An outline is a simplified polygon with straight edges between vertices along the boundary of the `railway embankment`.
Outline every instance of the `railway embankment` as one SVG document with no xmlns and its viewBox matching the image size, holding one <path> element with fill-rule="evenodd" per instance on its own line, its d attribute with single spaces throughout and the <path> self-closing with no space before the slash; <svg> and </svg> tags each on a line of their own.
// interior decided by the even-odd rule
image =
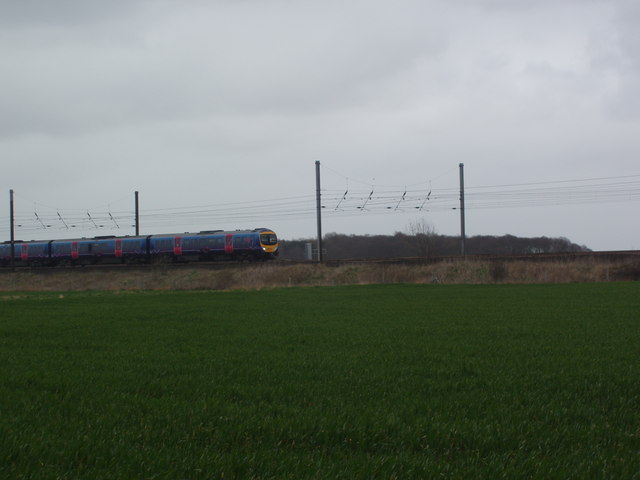
<svg viewBox="0 0 640 480">
<path fill-rule="evenodd" d="M 0 273 L 0 291 L 9 292 L 29 291 L 130 290 L 212 290 L 263 289 L 285 287 L 401 283 L 433 284 L 550 283 L 640 281 L 640 256 L 631 255 L 623 258 L 607 258 L 587 256 L 541 260 L 537 259 L 510 259 L 499 257 L 486 258 L 450 259 L 435 262 L 403 261 L 375 261 L 312 263 L 277 262 L 216 265 L 212 264 L 158 265 L 131 268 L 95 267 L 52 268 L 4 270 Z"/>
</svg>

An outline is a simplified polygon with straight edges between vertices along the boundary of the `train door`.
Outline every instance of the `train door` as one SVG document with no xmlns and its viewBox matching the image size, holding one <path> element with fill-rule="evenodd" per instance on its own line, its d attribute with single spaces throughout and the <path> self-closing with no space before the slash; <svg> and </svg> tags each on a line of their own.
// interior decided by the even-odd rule
<svg viewBox="0 0 640 480">
<path fill-rule="evenodd" d="M 72 244 L 71 258 L 75 260 L 79 258 L 78 243 L 77 241 L 73 241 Z"/>
<path fill-rule="evenodd" d="M 225 253 L 228 254 L 232 254 L 234 249 L 233 246 L 233 235 L 228 233 L 225 237 Z"/>
<path fill-rule="evenodd" d="M 173 251 L 175 256 L 181 256 L 182 254 L 182 237 L 175 237 L 174 240 L 174 247 Z"/>
<path fill-rule="evenodd" d="M 123 253 L 122 243 L 122 239 L 116 239 L 115 242 L 115 256 L 118 257 L 122 257 Z"/>
<path fill-rule="evenodd" d="M 22 244 L 21 247 L 21 259 L 26 262 L 28 259 L 28 244 Z"/>
</svg>

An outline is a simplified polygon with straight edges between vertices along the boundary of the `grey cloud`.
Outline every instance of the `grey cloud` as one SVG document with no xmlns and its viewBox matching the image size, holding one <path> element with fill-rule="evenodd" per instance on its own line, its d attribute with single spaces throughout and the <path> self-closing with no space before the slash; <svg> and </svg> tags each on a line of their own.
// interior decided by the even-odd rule
<svg viewBox="0 0 640 480">
<path fill-rule="evenodd" d="M 247 19 L 243 8 L 228 7 L 221 12 L 201 5 L 199 15 L 165 16 L 156 27 L 140 23 L 139 44 L 121 44 L 118 38 L 87 47 L 83 44 L 43 46 L 25 49 L 3 64 L 1 85 L 8 94 L 1 100 L 0 135 L 39 131 L 57 133 L 78 130 L 85 131 L 112 125 L 243 112 L 279 111 L 306 112 L 362 102 L 382 82 L 413 66 L 420 57 L 437 54 L 445 46 L 435 33 L 440 30 L 433 20 L 413 20 L 400 24 L 387 21 L 384 12 L 362 13 L 357 9 L 341 9 L 341 16 L 324 16 L 322 7 L 313 15 L 303 8 L 292 9 L 285 18 L 280 11 L 254 5 L 256 15 Z M 369 19 L 365 27 L 355 30 L 354 25 L 363 16 Z M 431 29 L 424 29 L 425 23 L 431 23 Z"/>
<path fill-rule="evenodd" d="M 103 22 L 125 18 L 141 6 L 151 2 L 144 0 L 112 0 L 104 2 L 99 2 L 76 0 L 22 0 L 18 1 L 2 0 L 0 4 L 0 27 L 8 29 L 41 28 L 85 26 L 89 24 L 98 24 Z"/>
<path fill-rule="evenodd" d="M 606 33 L 601 33 L 601 43 L 593 42 L 593 47 L 596 53 L 594 57 L 594 67 L 607 76 L 608 84 L 605 93 L 605 105 L 608 113 L 620 121 L 637 121 L 640 117 L 640 34 L 638 27 L 640 20 L 640 4 L 634 1 L 622 0 L 616 3 L 616 9 L 613 18 L 612 29 Z"/>
<path fill-rule="evenodd" d="M 162 209 L 162 201 L 199 203 L 266 195 L 303 194 L 313 189 L 313 159 L 369 183 L 372 178 L 399 185 L 436 178 L 455 190 L 457 164 L 468 165 L 469 185 L 505 183 L 636 173 L 640 42 L 636 26 L 640 20 L 635 0 L 601 1 L 398 0 L 338 1 L 286 0 L 43 2 L 5 2 L 0 28 L 0 157 L 12 159 L 2 178 L 17 190 L 60 199 L 47 203 L 76 205 L 78 196 L 99 204 L 112 190 L 126 196 L 133 189 L 145 190 L 145 198 Z M 592 246 L 590 239 L 571 236 L 585 228 L 563 229 L 547 221 L 556 211 L 532 212 L 527 228 L 510 234 L 559 234 Z M 477 233 L 507 231 L 524 215 L 489 212 L 482 218 L 495 218 L 475 226 Z M 376 221 L 362 214 L 352 223 L 354 231 L 374 233 L 402 229 L 403 219 Z M 314 221 L 282 224 L 285 238 L 312 233 Z M 438 232 L 455 234 L 456 218 L 443 212 Z M 327 188 L 344 188 L 345 178 L 327 178 Z M 86 174 L 86 182 L 72 182 L 70 172 Z M 103 188 L 86 172 L 99 171 Z M 597 217 L 575 222 L 598 224 Z M 326 228 L 352 228 L 336 222 Z"/>
</svg>

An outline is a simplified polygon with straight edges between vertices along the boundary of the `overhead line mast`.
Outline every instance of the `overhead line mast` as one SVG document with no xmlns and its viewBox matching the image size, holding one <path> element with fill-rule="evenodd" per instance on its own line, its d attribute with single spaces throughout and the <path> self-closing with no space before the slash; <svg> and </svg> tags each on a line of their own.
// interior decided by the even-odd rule
<svg viewBox="0 0 640 480">
<path fill-rule="evenodd" d="M 135 235 L 139 237 L 139 192 L 135 190 Z"/>
<path fill-rule="evenodd" d="M 461 233 L 461 255 L 465 257 L 465 211 L 464 188 L 464 164 L 460 162 L 459 166 L 460 174 L 460 211 Z"/>
<path fill-rule="evenodd" d="M 317 259 L 320 264 L 323 260 L 322 245 L 322 236 L 321 213 L 321 198 L 320 175 L 320 161 L 315 161 L 316 171 L 316 198 L 317 220 L 317 247 L 318 251 L 317 255 Z"/>
<path fill-rule="evenodd" d="M 12 269 L 14 267 L 15 259 L 15 237 L 14 222 L 15 224 L 14 217 L 14 193 L 13 189 L 10 189 L 10 233 L 11 255 L 11 260 L 10 260 Z"/>
</svg>

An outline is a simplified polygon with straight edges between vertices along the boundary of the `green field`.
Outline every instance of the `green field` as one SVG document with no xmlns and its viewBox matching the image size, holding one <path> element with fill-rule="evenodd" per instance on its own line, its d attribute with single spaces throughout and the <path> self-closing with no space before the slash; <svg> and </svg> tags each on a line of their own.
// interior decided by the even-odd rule
<svg viewBox="0 0 640 480">
<path fill-rule="evenodd" d="M 152 292 L 130 293 L 0 294 L 0 479 L 115 479 L 488 478 L 640 478 L 640 283 L 470 286 L 406 285 L 282 289 L 245 292 Z"/>
</svg>

